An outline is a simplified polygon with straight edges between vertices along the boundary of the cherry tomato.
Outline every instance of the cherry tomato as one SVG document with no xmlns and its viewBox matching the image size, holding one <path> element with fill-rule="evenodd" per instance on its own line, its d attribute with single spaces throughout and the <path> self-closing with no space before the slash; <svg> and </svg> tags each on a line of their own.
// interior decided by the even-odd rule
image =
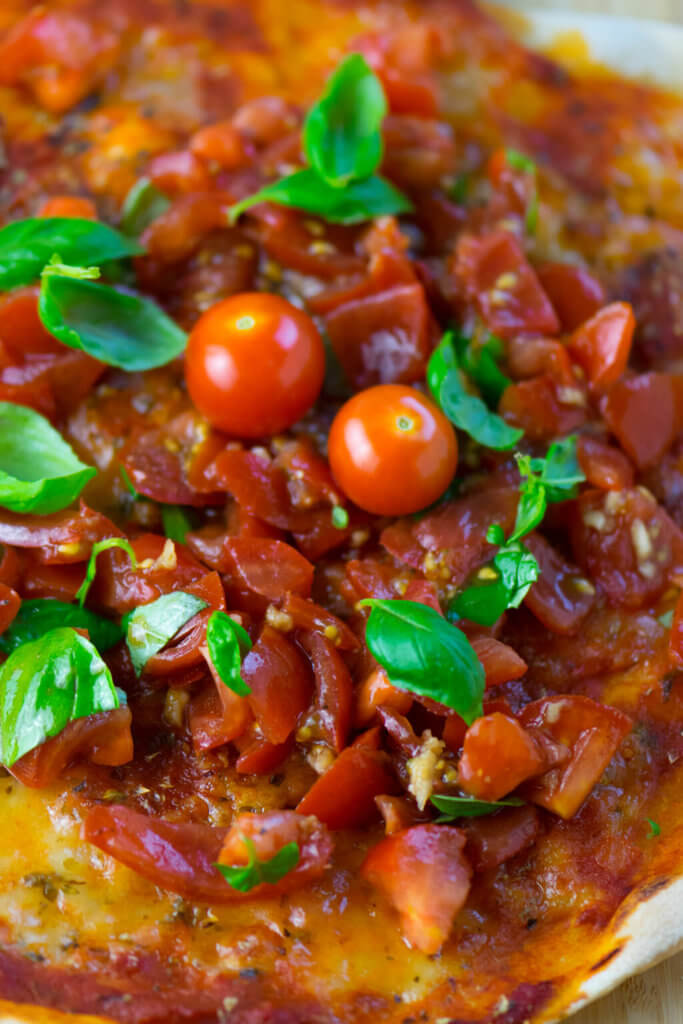
<svg viewBox="0 0 683 1024">
<path fill-rule="evenodd" d="M 316 400 L 323 382 L 325 358 L 323 344 L 317 328 L 307 315 L 278 296 L 258 293 L 244 293 L 227 298 L 211 307 L 200 319 L 191 333 L 188 344 L 185 370 L 188 389 L 196 406 L 215 427 L 239 437 L 259 437 L 284 430 L 300 419 Z"/>
<path fill-rule="evenodd" d="M 369 512 L 382 515 L 402 515 L 417 512 L 435 501 L 449 485 L 456 471 L 458 452 L 454 429 L 440 410 L 418 390 L 401 385 L 379 385 L 361 392 L 349 400 L 339 411 L 333 422 L 329 438 L 329 462 L 337 483 L 353 502 Z"/>
</svg>

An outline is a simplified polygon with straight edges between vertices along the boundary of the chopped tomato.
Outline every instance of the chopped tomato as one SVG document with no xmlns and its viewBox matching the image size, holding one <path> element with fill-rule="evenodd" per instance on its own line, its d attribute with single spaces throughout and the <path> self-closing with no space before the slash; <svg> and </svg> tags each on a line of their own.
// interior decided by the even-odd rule
<svg viewBox="0 0 683 1024">
<path fill-rule="evenodd" d="M 219 679 L 215 679 L 215 686 L 209 686 L 191 697 L 188 720 L 194 748 L 198 751 L 210 750 L 224 745 L 242 735 L 246 730 L 252 718 L 251 710 L 246 699 L 236 694 Z"/>
<path fill-rule="evenodd" d="M 546 764 L 535 741 L 516 720 L 500 712 L 494 712 L 478 719 L 469 727 L 465 736 L 458 772 L 458 783 L 466 792 L 479 799 L 491 801 L 499 800 L 527 779 L 542 772 Z"/>
<path fill-rule="evenodd" d="M 602 410 L 606 423 L 627 453 L 640 469 L 655 465 L 660 460 L 683 429 L 683 374 L 651 372 L 619 380 L 611 389 L 605 398 Z"/>
<path fill-rule="evenodd" d="M 226 213 L 230 200 L 224 193 L 216 191 L 184 194 L 174 199 L 171 205 L 143 231 L 140 240 L 147 255 L 136 259 L 136 268 L 142 280 L 155 280 L 155 261 L 161 265 L 162 274 L 168 275 L 168 265 L 189 257 L 197 248 L 204 237 L 212 231 L 225 225 Z"/>
<path fill-rule="evenodd" d="M 540 573 L 539 579 L 534 583 L 524 599 L 525 604 L 542 623 L 554 633 L 571 634 L 578 631 L 583 620 L 593 607 L 595 600 L 595 587 L 583 576 L 578 568 L 567 561 L 539 534 L 533 533 L 525 538 L 525 543 L 538 562 Z"/>
<path fill-rule="evenodd" d="M 415 803 L 403 797 L 386 795 L 382 795 L 375 798 L 375 802 L 384 820 L 386 835 L 392 835 L 426 820 L 424 813 L 419 811 Z"/>
<path fill-rule="evenodd" d="M 355 395 L 337 413 L 329 434 L 329 459 L 333 476 L 344 492 L 361 508 L 379 515 L 406 515 L 426 507 L 440 496 L 452 480 L 457 466 L 458 451 L 455 431 L 440 409 L 416 389 L 392 384 L 374 387 Z M 411 487 L 405 488 L 405 473 L 410 476 Z"/>
<path fill-rule="evenodd" d="M 314 567 L 290 545 L 278 540 L 245 537 L 229 539 L 224 548 L 226 571 L 229 567 L 239 583 L 273 601 L 283 599 L 290 591 L 303 598 L 309 595 L 313 580 Z"/>
<path fill-rule="evenodd" d="M 181 150 L 161 154 L 152 158 L 147 168 L 147 174 L 156 187 L 165 194 L 174 197 L 178 195 L 198 193 L 209 190 L 211 186 L 211 180 L 204 163 L 191 150 Z"/>
<path fill-rule="evenodd" d="M 621 490 L 631 487 L 634 482 L 634 474 L 632 465 L 626 455 L 617 448 L 600 440 L 585 435 L 578 438 L 577 445 L 577 456 L 579 464 L 589 484 L 602 490 Z"/>
<path fill-rule="evenodd" d="M 235 768 L 238 774 L 251 774 L 262 775 L 275 770 L 284 762 L 291 753 L 294 747 L 294 739 L 293 735 L 282 743 L 275 744 L 270 742 L 263 737 L 248 734 L 237 739 L 236 745 L 240 752 Z"/>
<path fill-rule="evenodd" d="M 339 307 L 344 307 L 353 302 L 386 292 L 396 286 L 416 284 L 416 276 L 411 262 L 405 254 L 390 248 L 382 248 L 371 256 L 368 273 L 357 280 L 331 286 L 312 296 L 309 300 L 309 308 L 318 315 L 330 314 Z"/>
<path fill-rule="evenodd" d="M 350 672 L 334 644 L 323 635 L 317 632 L 310 632 L 301 636 L 301 643 L 308 655 L 312 665 L 315 682 L 315 699 L 311 710 L 322 734 L 332 749 L 339 753 L 346 744 L 351 726 L 353 686 Z"/>
<path fill-rule="evenodd" d="M 47 740 L 24 755 L 8 769 L 24 785 L 36 788 L 44 787 L 55 781 L 66 767 L 77 757 L 84 757 L 96 764 L 115 766 L 126 764 L 133 759 L 133 742 L 131 734 L 131 711 L 126 705 L 117 709 L 73 720 L 57 735 Z"/>
<path fill-rule="evenodd" d="M 468 299 L 475 304 L 488 327 L 504 339 L 520 333 L 554 335 L 559 332 L 560 325 L 554 310 L 537 277 L 527 260 L 517 239 L 502 230 L 479 237 L 464 235 L 457 244 L 453 271 L 462 282 Z"/>
<path fill-rule="evenodd" d="M 568 340 L 568 347 L 585 371 L 591 386 L 597 391 L 601 392 L 620 378 L 624 371 L 628 362 L 635 325 L 635 320 L 631 306 L 627 303 L 617 302 L 604 307 L 590 319 L 577 328 Z"/>
<path fill-rule="evenodd" d="M 587 697 L 560 695 L 541 699 L 526 706 L 519 717 L 525 727 L 547 734 L 552 740 L 568 749 L 569 759 L 552 768 L 525 787 L 525 795 L 532 801 L 565 818 L 571 818 L 578 810 L 602 775 L 621 742 L 631 729 L 633 723 L 627 715 L 616 709 L 596 702 Z"/>
<path fill-rule="evenodd" d="M 15 618 L 21 603 L 21 598 L 14 590 L 0 581 L 0 635 L 6 630 Z"/>
<path fill-rule="evenodd" d="M 50 217 L 56 217 L 77 218 L 93 220 L 97 220 L 97 210 L 92 200 L 77 196 L 55 196 L 42 203 L 38 211 L 38 216 L 43 218 Z"/>
<path fill-rule="evenodd" d="M 354 633 L 346 623 L 327 609 L 309 600 L 304 599 L 290 592 L 285 599 L 280 609 L 292 618 L 295 628 L 301 629 L 311 632 L 321 633 L 340 650 L 355 650 L 360 646 L 360 642 Z"/>
<path fill-rule="evenodd" d="M 507 371 L 514 380 L 522 380 L 547 374 L 557 387 L 576 387 L 577 381 L 575 370 L 567 347 L 560 341 L 542 338 L 533 338 L 520 337 L 510 339 L 507 348 Z"/>
<path fill-rule="evenodd" d="M 352 746 L 344 749 L 328 770 L 318 778 L 297 806 L 299 814 L 313 814 L 332 830 L 361 827 L 376 818 L 378 814 L 375 796 L 396 793 L 397 786 L 388 755 L 380 751 L 361 746 Z"/>
<path fill-rule="evenodd" d="M 512 647 L 489 636 L 476 636 L 471 641 L 472 646 L 485 671 L 487 688 L 497 686 L 503 683 L 521 678 L 527 672 L 527 664 Z"/>
<path fill-rule="evenodd" d="M 148 603 L 165 593 L 186 588 L 206 574 L 203 567 L 185 547 L 156 534 L 142 534 L 130 542 L 138 562 L 138 568 L 133 570 L 129 556 L 122 549 L 114 548 L 102 552 L 98 557 L 96 575 L 88 596 L 88 604 L 101 609 L 122 614 L 142 604 Z"/>
<path fill-rule="evenodd" d="M 38 516 L 14 513 L 0 508 L 0 543 L 23 548 L 36 549 L 36 560 L 46 564 L 66 564 L 85 561 L 89 556 L 93 543 L 115 536 L 121 536 L 121 531 L 105 516 L 91 509 L 82 500 L 78 510 L 67 510 L 49 515 Z"/>
<path fill-rule="evenodd" d="M 464 825 L 467 841 L 465 851 L 476 872 L 492 870 L 528 848 L 534 843 L 540 832 L 539 814 L 534 807 L 525 806 L 521 807 L 505 809 L 493 815 L 471 820 Z"/>
<path fill-rule="evenodd" d="M 21 576 L 22 566 L 22 561 L 18 552 L 9 546 L 0 545 L 0 582 L 9 588 L 13 588 L 18 583 Z"/>
<path fill-rule="evenodd" d="M 584 392 L 578 383 L 570 388 L 559 387 L 549 374 L 542 375 L 508 386 L 501 397 L 498 411 L 512 425 L 522 428 L 529 439 L 536 441 L 548 441 L 571 433 L 585 422 L 587 415 L 587 400 Z"/>
<path fill-rule="evenodd" d="M 361 874 L 381 890 L 400 915 L 402 931 L 411 945 L 428 955 L 437 953 L 448 937 L 455 919 L 465 902 L 470 888 L 471 868 L 463 853 L 465 834 L 455 827 L 440 825 L 418 825 L 404 831 L 388 836 L 369 852 L 361 868 Z"/>
<path fill-rule="evenodd" d="M 455 156 L 455 148 L 452 129 L 448 124 L 421 116 L 416 117 L 404 114 L 389 114 L 384 120 L 382 127 L 385 148 L 383 170 L 391 179 L 406 188 L 433 188 L 439 186 L 444 176 L 451 173 Z"/>
<path fill-rule="evenodd" d="M 327 332 L 349 384 L 356 390 L 380 384 L 411 383 L 424 377 L 427 361 L 431 348 L 431 328 L 430 315 L 423 288 L 419 283 L 397 285 L 383 292 L 355 299 L 337 307 L 325 317 Z"/>
<path fill-rule="evenodd" d="M 383 668 L 377 667 L 364 679 L 356 690 L 355 699 L 356 700 L 354 721 L 357 727 L 367 726 L 374 718 L 378 708 L 383 706 L 392 708 L 406 715 L 412 706 L 413 698 L 410 693 L 398 689 L 391 684 Z"/>
<path fill-rule="evenodd" d="M 182 679 L 187 679 L 187 671 L 202 664 L 203 654 L 208 619 L 215 610 L 225 611 L 226 605 L 223 585 L 217 573 L 211 572 L 190 583 L 185 587 L 185 591 L 205 601 L 208 607 L 202 609 L 185 623 L 161 651 L 149 658 L 144 667 L 145 681 L 150 682 L 156 677 L 161 677 L 169 685 L 183 685 L 176 678 L 176 673 Z"/>
<path fill-rule="evenodd" d="M 216 165 L 223 170 L 233 170 L 245 165 L 250 159 L 249 149 L 242 135 L 230 121 L 222 121 L 200 128 L 191 138 L 190 147 L 193 154 L 210 164 Z"/>
<path fill-rule="evenodd" d="M 261 861 L 270 860 L 287 844 L 296 843 L 299 849 L 299 859 L 296 867 L 276 883 L 263 883 L 251 891 L 255 896 L 289 892 L 315 881 L 322 876 L 332 852 L 333 843 L 324 825 L 311 816 L 306 817 L 290 810 L 274 810 L 263 814 L 245 813 L 238 815 L 225 837 L 218 859 L 219 863 L 235 866 L 248 863 L 249 852 L 244 841 L 245 837 L 253 843 L 255 855 Z"/>
<path fill-rule="evenodd" d="M 579 327 L 596 314 L 606 301 L 605 291 L 600 282 L 585 268 L 565 263 L 545 263 L 536 268 L 536 273 L 558 316 L 563 330 L 572 331 Z"/>
<path fill-rule="evenodd" d="M 309 705 L 312 689 L 311 671 L 303 656 L 293 642 L 276 630 L 266 625 L 257 641 L 245 657 L 242 666 L 242 678 L 251 691 L 248 700 L 255 717 L 266 739 L 273 744 L 282 744 L 295 729 L 299 717 Z"/>
</svg>

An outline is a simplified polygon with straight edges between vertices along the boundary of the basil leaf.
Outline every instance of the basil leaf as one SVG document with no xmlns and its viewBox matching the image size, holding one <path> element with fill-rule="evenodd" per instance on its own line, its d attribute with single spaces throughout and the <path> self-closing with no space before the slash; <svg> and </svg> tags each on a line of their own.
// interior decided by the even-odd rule
<svg viewBox="0 0 683 1024">
<path fill-rule="evenodd" d="M 507 164 L 513 169 L 533 176 L 534 182 L 533 189 L 525 213 L 525 228 L 528 233 L 533 235 L 536 231 L 538 220 L 538 190 L 536 181 L 537 175 L 537 166 L 533 159 L 514 149 L 508 148 L 505 152 Z"/>
<path fill-rule="evenodd" d="M 503 354 L 503 343 L 498 337 L 488 331 L 483 338 L 464 339 L 465 343 L 460 354 L 463 368 L 476 385 L 488 406 L 496 408 L 504 391 L 513 382 L 498 367 L 497 361 Z"/>
<path fill-rule="evenodd" d="M 360 53 L 354 53 L 345 59 L 330 77 L 322 97 L 310 110 L 304 125 L 303 142 L 308 162 L 327 183 L 336 187 L 343 187 L 353 180 L 365 178 L 372 174 L 381 162 L 382 150 L 381 123 L 387 112 L 387 105 L 381 82 Z"/>
<path fill-rule="evenodd" d="M 155 220 L 163 214 L 171 205 L 170 201 L 163 192 L 158 189 L 149 178 L 142 177 L 131 188 L 125 198 L 121 213 L 121 229 L 128 236 L 136 238 Z"/>
<path fill-rule="evenodd" d="M 51 273 L 42 278 L 39 305 L 40 319 L 47 330 L 63 344 L 84 351 L 103 362 L 131 372 L 140 371 L 164 365 L 180 354 L 186 346 L 186 335 L 156 304 L 147 299 L 118 291 L 110 286 Z"/>
<path fill-rule="evenodd" d="M 505 152 L 506 161 L 512 169 L 532 174 L 536 174 L 536 164 L 532 158 L 513 148 L 507 148 Z"/>
<path fill-rule="evenodd" d="M 489 411 L 482 399 L 468 393 L 465 388 L 457 354 L 454 346 L 452 333 L 448 332 L 432 354 L 428 363 L 427 382 L 435 399 L 447 417 L 458 427 L 483 446 L 497 450 L 506 450 L 514 446 L 523 435 L 523 431 L 512 427 L 496 414 Z"/>
<path fill-rule="evenodd" d="M 413 210 L 411 201 L 384 179 L 376 175 L 359 181 L 352 182 L 343 189 L 328 184 L 311 168 L 307 168 L 271 184 L 229 208 L 229 219 L 232 224 L 248 208 L 258 203 L 267 201 L 307 211 L 331 222 L 347 224 L 357 223 L 383 215 L 404 213 Z"/>
<path fill-rule="evenodd" d="M 52 599 L 23 600 L 16 616 L 11 624 L 0 637 L 0 650 L 5 654 L 10 654 L 23 644 L 37 639 L 55 628 L 68 626 L 87 630 L 94 646 L 100 651 L 106 651 L 117 643 L 123 636 L 123 629 L 116 623 L 79 606 Z"/>
<path fill-rule="evenodd" d="M 234 867 L 218 863 L 216 866 L 231 887 L 245 893 L 250 891 L 258 885 L 265 883 L 273 884 L 277 882 L 297 866 L 300 856 L 299 848 L 297 842 L 291 842 L 285 845 L 271 858 L 265 861 L 259 861 L 253 841 L 245 836 L 241 836 L 248 851 L 249 859 L 248 864 Z"/>
<path fill-rule="evenodd" d="M 0 401 L 0 505 L 15 512 L 24 513 L 49 514 L 67 507 L 81 492 L 88 481 L 97 474 L 95 469 L 82 463 L 71 448 L 45 418 L 29 407 Z"/>
<path fill-rule="evenodd" d="M 650 826 L 650 830 L 647 834 L 646 838 L 650 839 L 659 837 L 661 834 L 661 828 L 659 824 L 650 818 L 646 818 L 646 820 Z"/>
<path fill-rule="evenodd" d="M 7 767 L 47 739 L 59 734 L 71 721 L 119 707 L 119 699 L 110 671 L 91 642 L 69 627 L 51 630 L 38 639 L 18 647 L 0 668 L 0 761 Z"/>
<path fill-rule="evenodd" d="M 577 453 L 577 435 L 571 435 L 563 439 L 552 443 L 544 459 L 532 458 L 530 462 L 531 471 L 540 472 L 540 479 L 546 489 L 547 500 L 552 503 L 566 500 L 576 497 L 579 484 L 585 481 L 585 475 L 579 465 Z"/>
<path fill-rule="evenodd" d="M 461 818 L 469 818 L 478 817 L 490 814 L 507 807 L 516 807 L 524 805 L 524 801 L 518 798 L 511 797 L 500 801 L 485 801 L 470 797 L 435 794 L 431 798 L 431 802 L 442 814 L 437 820 L 441 822 Z"/>
<path fill-rule="evenodd" d="M 163 505 L 161 509 L 162 524 L 165 535 L 175 542 L 185 544 L 187 533 L 194 528 L 189 513 L 182 506 L 176 505 Z"/>
<path fill-rule="evenodd" d="M 252 647 L 252 642 L 247 632 L 227 614 L 221 611 L 214 611 L 208 620 L 207 629 L 207 646 L 212 663 L 221 680 L 227 687 L 240 696 L 248 696 L 252 690 L 244 681 L 241 676 L 242 659 Z"/>
<path fill-rule="evenodd" d="M 97 556 L 102 552 L 114 548 L 120 548 L 127 553 L 131 561 L 132 570 L 136 570 L 138 565 L 135 553 L 129 541 L 124 538 L 114 537 L 97 542 L 93 544 L 84 579 L 76 593 L 75 598 L 82 608 L 96 573 L 96 564 Z"/>
<path fill-rule="evenodd" d="M 509 539 L 513 541 L 517 541 L 530 532 L 543 520 L 547 509 L 547 491 L 540 478 L 534 475 L 528 467 L 530 461 L 527 456 L 515 456 L 523 479 L 520 489 L 520 498 L 518 504 L 514 529 Z"/>
<path fill-rule="evenodd" d="M 533 554 L 519 542 L 509 542 L 495 554 L 491 565 L 485 567 L 477 573 L 476 582 L 455 596 L 448 605 L 448 619 L 463 618 L 481 625 L 492 626 L 508 608 L 518 607 L 539 575 L 538 563 Z"/>
<path fill-rule="evenodd" d="M 384 668 L 392 684 L 403 690 L 429 697 L 457 711 L 468 724 L 483 714 L 482 703 L 485 677 L 481 663 L 463 632 L 446 621 L 437 611 L 421 603 L 403 600 L 364 599 L 359 604 L 372 608 L 366 627 L 366 641 L 371 652 Z"/>
<path fill-rule="evenodd" d="M 38 279 L 44 267 L 55 253 L 59 253 L 65 263 L 77 265 L 94 264 L 100 265 L 108 261 L 139 254 L 144 251 L 137 243 L 109 226 L 100 222 L 79 218 L 31 218 L 13 222 L 0 229 L 0 290 L 8 290 L 23 285 L 29 284 Z"/>
<path fill-rule="evenodd" d="M 126 631 L 126 642 L 136 674 L 139 676 L 148 660 L 160 651 L 182 626 L 201 610 L 208 606 L 206 602 L 194 595 L 181 591 L 163 595 L 150 603 L 138 607 L 124 617 L 123 624 Z"/>
</svg>

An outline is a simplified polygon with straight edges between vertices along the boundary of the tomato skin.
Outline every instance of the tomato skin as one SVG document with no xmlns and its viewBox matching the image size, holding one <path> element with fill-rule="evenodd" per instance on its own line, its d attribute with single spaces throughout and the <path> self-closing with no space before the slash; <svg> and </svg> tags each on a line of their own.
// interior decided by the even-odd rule
<svg viewBox="0 0 683 1024">
<path fill-rule="evenodd" d="M 55 196 L 42 203 L 36 216 L 43 218 L 56 217 L 80 218 L 91 220 L 97 220 L 97 211 L 93 202 L 89 198 L 74 196 Z"/>
<path fill-rule="evenodd" d="M 579 464 L 589 484 L 602 490 L 620 490 L 631 487 L 634 482 L 634 473 L 630 462 L 626 455 L 617 448 L 597 439 L 586 436 L 580 436 L 577 443 L 577 456 Z"/>
<path fill-rule="evenodd" d="M 500 799 L 517 787 L 523 781 L 541 772 L 544 767 L 544 759 L 533 739 L 516 720 L 500 712 L 493 712 L 475 721 L 466 732 L 458 774 L 458 783 L 466 792 L 479 799 L 494 801 Z"/>
<path fill-rule="evenodd" d="M 369 724 L 374 718 L 379 707 L 383 706 L 392 708 L 405 715 L 409 712 L 414 699 L 410 693 L 398 689 L 391 684 L 383 668 L 377 667 L 364 679 L 356 690 L 355 699 L 355 713 L 354 722 L 357 727 L 363 727 Z"/>
<path fill-rule="evenodd" d="M 540 534 L 532 533 L 525 539 L 525 543 L 538 562 L 540 575 L 524 599 L 525 604 L 547 629 L 555 633 L 569 635 L 578 632 L 581 623 L 595 603 L 595 589 L 582 575 L 578 568 L 567 561 Z"/>
<path fill-rule="evenodd" d="M 546 263 L 536 268 L 536 273 L 558 316 L 563 330 L 572 331 L 595 315 L 604 304 L 606 298 L 604 289 L 601 284 L 590 272 L 583 268 L 562 263 Z"/>
<path fill-rule="evenodd" d="M 219 863 L 235 865 L 248 863 L 248 851 L 244 842 L 244 836 L 253 842 L 258 860 L 269 860 L 288 843 L 296 842 L 299 847 L 299 860 L 296 867 L 276 883 L 264 883 L 251 890 L 254 896 L 288 892 L 314 881 L 322 875 L 332 852 L 333 842 L 324 825 L 312 817 L 304 817 L 291 810 L 274 810 L 263 814 L 251 813 L 241 813 L 231 826 L 226 836 L 218 859 Z"/>
<path fill-rule="evenodd" d="M 523 806 L 502 811 L 490 816 L 476 819 L 467 823 L 464 828 L 467 835 L 466 853 L 476 872 L 494 869 L 534 843 L 540 831 L 539 812 L 532 806 Z"/>
<path fill-rule="evenodd" d="M 298 813 L 314 815 L 332 830 L 363 826 L 378 816 L 378 810 L 374 798 L 379 795 L 396 793 L 398 787 L 392 772 L 388 754 L 362 746 L 353 746 L 345 748 L 328 770 L 319 777 L 297 806 Z"/>
<path fill-rule="evenodd" d="M 415 389 L 398 385 L 379 385 L 357 394 L 342 407 L 333 421 L 329 437 L 329 458 L 333 476 L 344 492 L 361 508 L 379 515 L 403 515 L 419 511 L 438 498 L 452 480 L 457 466 L 457 440 L 452 426 L 440 410 Z"/>
<path fill-rule="evenodd" d="M 11 588 L 0 581 L 0 635 L 6 630 L 14 619 L 19 610 L 21 599 L 17 593 Z"/>
<path fill-rule="evenodd" d="M 628 362 L 635 325 L 635 320 L 631 306 L 627 303 L 617 302 L 604 307 L 591 318 L 575 330 L 568 340 L 569 349 L 586 372 L 589 382 L 595 391 L 601 392 L 620 378 Z"/>
<path fill-rule="evenodd" d="M 454 826 L 426 824 L 416 826 L 386 837 L 369 852 L 361 868 L 361 874 L 380 889 L 400 914 L 402 930 L 410 945 L 429 955 L 437 953 L 449 934 L 455 917 L 465 903 L 469 890 L 472 870 L 464 855 L 465 834 Z"/>
<path fill-rule="evenodd" d="M 277 745 L 285 742 L 296 726 L 299 715 L 308 707 L 312 691 L 311 672 L 303 656 L 293 642 L 269 626 L 265 626 L 259 638 L 244 659 L 242 667 L 242 678 L 252 691 L 247 699 L 264 736 L 269 742 Z"/>
<path fill-rule="evenodd" d="M 333 643 L 323 635 L 317 632 L 303 634 L 300 641 L 308 655 L 313 669 L 316 687 L 316 695 L 313 708 L 320 730 L 329 744 L 338 754 L 346 743 L 351 727 L 353 684 L 349 670 Z"/>
<path fill-rule="evenodd" d="M 489 636 L 476 636 L 471 641 L 472 646 L 485 671 L 487 688 L 497 686 L 509 681 L 521 678 L 527 672 L 527 664 L 513 648 L 506 644 Z"/>
<path fill-rule="evenodd" d="M 616 382 L 606 397 L 601 410 L 608 426 L 639 469 L 655 465 L 659 462 L 683 427 L 683 374 L 650 372 Z"/>
<path fill-rule="evenodd" d="M 196 406 L 214 426 L 234 436 L 252 438 L 279 432 L 293 425 L 313 405 L 322 387 L 325 365 L 324 347 L 319 332 L 309 317 L 280 297 L 261 293 L 245 293 L 224 299 L 205 312 L 191 333 L 186 354 L 185 371 L 188 389 Z"/>
</svg>

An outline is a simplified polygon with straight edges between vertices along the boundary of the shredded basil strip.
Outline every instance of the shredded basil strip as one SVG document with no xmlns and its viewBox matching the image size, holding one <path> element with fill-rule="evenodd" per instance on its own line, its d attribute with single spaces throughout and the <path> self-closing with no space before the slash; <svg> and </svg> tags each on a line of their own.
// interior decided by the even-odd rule
<svg viewBox="0 0 683 1024">
<path fill-rule="evenodd" d="M 504 808 L 524 806 L 524 801 L 518 798 L 511 797 L 498 801 L 485 801 L 470 797 L 435 794 L 430 798 L 431 802 L 442 814 L 436 821 L 440 822 L 463 818 L 478 817 L 494 813 Z"/>
<path fill-rule="evenodd" d="M 5 654 L 10 654 L 23 644 L 37 639 L 53 629 L 67 626 L 87 630 L 92 643 L 100 651 L 106 651 L 117 643 L 123 636 L 123 629 L 116 623 L 78 605 L 70 604 L 54 599 L 31 599 L 22 601 L 19 611 L 10 625 L 0 636 L 0 651 Z"/>
<path fill-rule="evenodd" d="M 252 642 L 247 632 L 227 614 L 221 611 L 214 611 L 209 618 L 207 626 L 207 645 L 212 664 L 221 680 L 227 687 L 240 696 L 248 696 L 252 690 L 244 681 L 241 675 L 242 659 L 252 647 Z"/>
<path fill-rule="evenodd" d="M 475 652 L 464 633 L 444 619 L 437 611 L 421 603 L 404 600 L 363 599 L 359 605 L 372 608 L 366 627 L 366 641 L 372 654 L 385 669 L 391 683 L 399 689 L 429 697 L 457 711 L 468 724 L 482 715 L 482 700 L 485 682 L 484 670 Z"/>
<path fill-rule="evenodd" d="M 63 344 L 83 351 L 107 364 L 132 372 L 145 370 L 164 365 L 182 353 L 186 344 L 186 334 L 152 301 L 96 282 L 50 272 L 42 276 L 38 315 L 46 329 Z"/>
<path fill-rule="evenodd" d="M 508 424 L 499 416 L 489 410 L 482 399 L 469 393 L 465 388 L 461 363 L 456 347 L 454 332 L 448 331 L 430 357 L 427 370 L 427 382 L 434 398 L 445 414 L 454 424 L 483 446 L 497 450 L 506 450 L 513 447 L 523 435 L 523 431 Z"/>
<path fill-rule="evenodd" d="M 171 205 L 170 201 L 164 193 L 155 186 L 149 178 L 142 177 L 130 189 L 124 200 L 121 212 L 121 228 L 125 235 L 135 238 L 139 237 L 146 228 L 166 211 Z"/>
<path fill-rule="evenodd" d="M 37 639 L 17 647 L 0 668 L 0 762 L 9 767 L 25 754 L 50 738 L 59 734 L 71 721 L 98 713 L 113 710 L 120 706 L 119 693 L 114 685 L 110 671 L 93 644 L 70 627 L 52 629 Z"/>
<path fill-rule="evenodd" d="M 305 154 L 311 166 L 325 182 L 338 188 L 371 175 L 380 164 L 383 150 L 381 124 L 387 112 L 387 104 L 381 82 L 360 53 L 353 53 L 340 64 L 329 78 L 323 95 L 310 110 L 305 120 L 303 136 Z"/>
<path fill-rule="evenodd" d="M 517 540 L 530 532 L 544 519 L 548 502 L 553 503 L 576 497 L 579 484 L 585 480 L 585 476 L 579 467 L 576 448 L 577 440 L 575 434 L 551 444 L 545 458 L 534 458 L 519 454 L 515 456 L 521 477 L 520 496 L 515 526 L 509 540 Z"/>
<path fill-rule="evenodd" d="M 255 846 L 252 840 L 243 835 L 242 838 L 249 855 L 249 859 L 246 865 L 230 866 L 219 863 L 215 865 L 231 887 L 245 894 L 260 884 L 272 884 L 276 883 L 296 867 L 300 858 L 299 845 L 295 842 L 291 842 L 285 845 L 270 859 L 263 861 L 258 860 Z"/>
<path fill-rule="evenodd" d="M 162 523 L 164 532 L 166 536 L 175 542 L 185 544 L 187 533 L 193 529 L 193 525 L 191 519 L 191 513 L 181 506 L 177 505 L 162 505 L 161 510 Z"/>
<path fill-rule="evenodd" d="M 207 602 L 194 595 L 181 591 L 163 595 L 150 603 L 138 607 L 124 616 L 123 625 L 126 632 L 126 641 L 135 673 L 140 676 L 148 660 L 160 651 L 184 624 L 202 609 L 208 607 Z"/>
<path fill-rule="evenodd" d="M 21 513 L 48 514 L 59 511 L 71 504 L 96 473 L 95 469 L 81 462 L 71 448 L 44 417 L 29 407 L 7 402 L 0 402 L 0 506 Z"/>
<path fill-rule="evenodd" d="M 0 230 L 0 290 L 7 290 L 31 283 L 39 278 L 43 269 L 55 253 L 59 253 L 66 264 L 78 266 L 93 264 L 100 266 L 110 261 L 139 254 L 144 251 L 138 243 L 106 224 L 81 218 L 48 217 L 44 218 L 30 218 L 9 223 Z"/>
<path fill-rule="evenodd" d="M 124 538 L 114 537 L 97 542 L 93 544 L 84 580 L 74 596 L 82 608 L 88 593 L 96 574 L 96 562 L 98 555 L 104 551 L 114 548 L 123 549 L 130 558 L 132 570 L 136 570 L 138 565 L 135 553 L 129 541 Z"/>
<path fill-rule="evenodd" d="M 531 175 L 533 179 L 533 188 L 527 206 L 525 214 L 525 229 L 531 235 L 535 234 L 538 223 L 538 207 L 537 166 L 534 160 L 517 150 L 509 147 L 505 152 L 507 164 L 515 170 Z"/>
</svg>

